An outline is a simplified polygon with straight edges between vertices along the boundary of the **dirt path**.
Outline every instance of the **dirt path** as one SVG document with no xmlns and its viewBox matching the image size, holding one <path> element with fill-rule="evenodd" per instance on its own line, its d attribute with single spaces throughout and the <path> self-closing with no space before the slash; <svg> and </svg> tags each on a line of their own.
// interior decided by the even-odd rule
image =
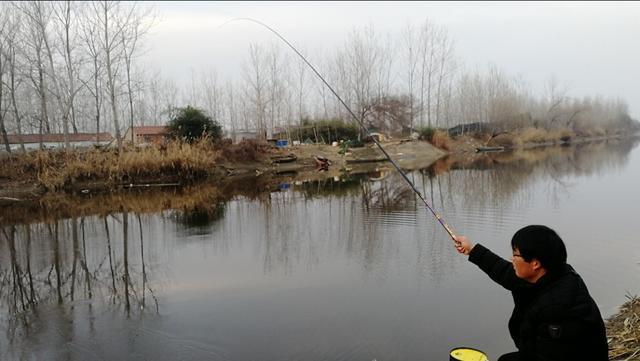
<svg viewBox="0 0 640 361">
<path fill-rule="evenodd" d="M 287 150 L 298 157 L 296 164 L 303 167 L 311 166 L 315 166 L 314 156 L 320 156 L 329 159 L 332 164 L 329 169 L 335 168 L 348 170 L 354 168 L 356 163 L 362 163 L 387 162 L 386 158 L 383 153 L 379 150 L 375 144 L 369 144 L 360 148 L 350 148 L 346 154 L 339 154 L 341 147 L 326 145 L 300 145 L 291 147 Z M 410 170 L 426 167 L 446 154 L 446 152 L 434 147 L 430 143 L 421 141 L 410 141 L 402 140 L 400 141 L 388 142 L 381 144 L 388 153 L 402 168 Z M 280 170 L 288 167 L 285 163 L 277 166 Z"/>
</svg>

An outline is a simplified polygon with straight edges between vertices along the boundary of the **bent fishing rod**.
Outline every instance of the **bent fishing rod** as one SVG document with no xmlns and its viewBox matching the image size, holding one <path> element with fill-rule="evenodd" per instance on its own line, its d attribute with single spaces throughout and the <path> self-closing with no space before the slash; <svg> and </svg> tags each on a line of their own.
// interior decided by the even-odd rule
<svg viewBox="0 0 640 361">
<path fill-rule="evenodd" d="M 252 18 L 243 17 L 231 19 L 219 26 L 219 28 L 231 22 L 238 21 L 248 21 L 259 25 L 270 31 L 286 44 L 289 48 L 293 50 L 326 86 L 345 108 L 352 117 L 359 125 L 362 130 L 367 134 L 368 138 L 372 140 L 400 174 L 413 190 L 431 213 L 437 220 L 456 244 L 458 244 L 453 231 L 439 214 L 429 204 L 405 173 L 391 157 L 377 139 L 373 137 L 362 121 L 350 108 L 334 89 L 316 69 L 290 42 L 274 29 L 260 21 Z"/>
</svg>

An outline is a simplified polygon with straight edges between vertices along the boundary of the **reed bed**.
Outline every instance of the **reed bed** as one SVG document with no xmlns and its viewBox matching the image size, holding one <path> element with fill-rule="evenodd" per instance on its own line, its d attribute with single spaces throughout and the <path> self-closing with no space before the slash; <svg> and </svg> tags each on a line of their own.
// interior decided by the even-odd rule
<svg viewBox="0 0 640 361">
<path fill-rule="evenodd" d="M 179 142 L 173 142 L 164 147 L 151 146 L 143 148 L 128 148 L 123 151 L 94 149 L 82 151 L 36 151 L 14 159 L 10 165 L 12 177 L 21 176 L 35 180 L 48 190 L 59 190 L 77 182 L 88 181 L 100 181 L 109 184 L 115 184 L 150 179 L 168 179 L 193 180 L 203 178 L 212 172 L 219 162 L 220 151 L 209 141 L 205 139 L 192 144 Z"/>
<path fill-rule="evenodd" d="M 436 147 L 445 150 L 450 150 L 451 148 L 451 139 L 446 131 L 436 130 L 433 134 L 430 140 L 431 144 Z"/>
<path fill-rule="evenodd" d="M 620 311 L 615 315 L 608 319 L 606 325 L 609 344 L 609 354 L 610 360 L 636 360 L 640 360 L 640 299 L 636 296 L 627 296 L 629 300 L 621 306 Z"/>
<path fill-rule="evenodd" d="M 575 138 L 576 134 L 572 130 L 564 128 L 554 129 L 546 129 L 527 127 L 514 132 L 504 133 L 492 138 L 488 141 L 488 145 L 493 146 L 503 146 L 509 148 L 520 148 L 529 144 L 557 144 L 568 141 Z"/>
</svg>

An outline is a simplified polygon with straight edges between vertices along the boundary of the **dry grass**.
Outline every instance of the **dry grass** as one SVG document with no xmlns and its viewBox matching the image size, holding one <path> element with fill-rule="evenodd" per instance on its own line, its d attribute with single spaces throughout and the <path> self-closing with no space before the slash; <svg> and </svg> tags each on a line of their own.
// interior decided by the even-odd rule
<svg viewBox="0 0 640 361">
<path fill-rule="evenodd" d="M 611 360 L 640 360 L 640 298 L 628 296 L 629 300 L 621 307 L 620 312 L 609 319 L 606 324 L 609 343 L 609 355 Z"/>
<path fill-rule="evenodd" d="M 535 143 L 543 143 L 548 142 L 548 138 L 549 134 L 548 131 L 542 129 L 536 128 L 525 128 L 518 132 L 516 138 L 516 142 L 520 144 Z"/>
<path fill-rule="evenodd" d="M 495 146 L 508 148 L 512 148 L 516 147 L 516 137 L 513 135 L 509 133 L 505 133 L 496 136 L 492 138 L 487 142 L 487 146 Z"/>
<path fill-rule="evenodd" d="M 131 182 L 147 178 L 176 178 L 187 180 L 202 178 L 211 172 L 220 153 L 209 141 L 205 140 L 192 144 L 175 142 L 163 147 L 150 147 L 138 149 L 127 149 L 121 153 L 114 150 L 93 150 L 67 152 L 61 151 L 38 151 L 17 157 L 7 166 L 3 166 L 3 172 L 11 172 L 14 180 L 18 176 L 32 178 L 49 190 L 61 189 L 71 184 L 81 181 L 102 181 L 109 183 Z"/>
<path fill-rule="evenodd" d="M 7 157 L 0 168 L 0 180 L 16 181 L 23 180 L 38 184 L 50 191 L 64 189 L 80 182 L 100 182 L 110 185 L 126 183 L 168 181 L 188 181 L 201 179 L 216 173 L 217 168 L 223 163 L 234 162 L 258 162 L 264 159 L 271 147 L 266 143 L 253 140 L 240 142 L 239 144 L 221 143 L 215 145 L 207 138 L 194 143 L 173 142 L 163 147 L 153 146 L 142 148 L 128 148 L 120 152 L 114 149 L 100 150 L 96 149 L 65 151 L 38 151 Z"/>
<path fill-rule="evenodd" d="M 263 159 L 263 155 L 270 151 L 271 146 L 267 143 L 251 139 L 243 140 L 237 144 L 233 144 L 228 141 L 221 145 L 221 150 L 220 161 L 229 161 L 233 162 L 238 161 L 259 161 Z"/>
<path fill-rule="evenodd" d="M 451 139 L 447 133 L 439 130 L 436 130 L 433 134 L 430 141 L 432 145 L 433 145 L 437 148 L 439 148 L 445 150 L 450 150 L 451 146 Z"/>
<path fill-rule="evenodd" d="M 529 144 L 557 144 L 568 141 L 575 138 L 576 134 L 572 131 L 565 128 L 548 130 L 540 128 L 533 128 L 529 127 L 513 132 L 500 134 L 488 141 L 487 145 L 492 146 L 502 146 L 508 148 L 519 148 Z"/>
</svg>

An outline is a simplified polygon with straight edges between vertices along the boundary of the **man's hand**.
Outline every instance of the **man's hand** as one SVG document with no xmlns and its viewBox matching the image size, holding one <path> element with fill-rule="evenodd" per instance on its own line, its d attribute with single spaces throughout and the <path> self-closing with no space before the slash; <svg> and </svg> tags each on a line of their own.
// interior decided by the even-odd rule
<svg viewBox="0 0 640 361">
<path fill-rule="evenodd" d="M 466 237 L 464 236 L 454 236 L 454 241 L 456 249 L 459 253 L 466 255 L 470 255 L 469 254 L 475 245 Z"/>
</svg>

